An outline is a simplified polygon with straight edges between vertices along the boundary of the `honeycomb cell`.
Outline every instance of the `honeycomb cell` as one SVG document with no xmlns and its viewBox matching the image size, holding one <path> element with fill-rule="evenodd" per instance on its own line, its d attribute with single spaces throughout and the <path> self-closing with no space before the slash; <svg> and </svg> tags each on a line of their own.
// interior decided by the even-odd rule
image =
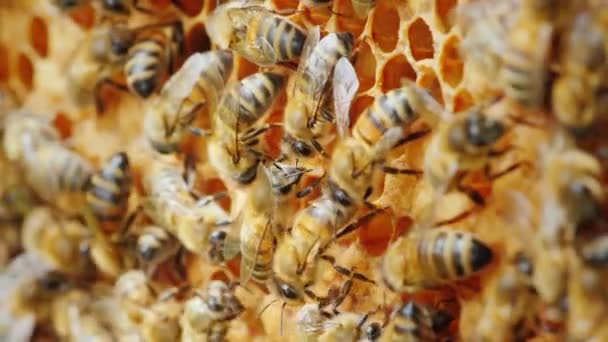
<svg viewBox="0 0 608 342">
<path fill-rule="evenodd" d="M 18 75 L 20 80 L 25 87 L 30 91 L 33 87 L 34 67 L 30 59 L 25 55 L 21 53 L 18 58 Z"/>
<path fill-rule="evenodd" d="M 224 184 L 220 179 L 216 178 L 206 180 L 200 185 L 200 189 L 201 193 L 208 194 L 216 194 L 224 192 L 227 190 Z M 225 196 L 218 200 L 218 202 L 224 209 L 229 210 L 231 201 L 230 200 L 230 196 Z"/>
<path fill-rule="evenodd" d="M 4 82 L 8 81 L 10 75 L 9 70 L 10 72 L 10 66 L 9 51 L 7 47 L 0 43 L 0 82 Z"/>
<path fill-rule="evenodd" d="M 75 23 L 76 22 L 79 26 L 85 29 L 91 29 L 95 23 L 95 11 L 91 4 L 89 3 L 78 7 L 70 11 L 69 15 Z"/>
<path fill-rule="evenodd" d="M 207 34 L 205 27 L 202 23 L 197 23 L 189 30 L 186 36 L 186 41 L 185 43 L 187 55 L 193 54 L 197 52 L 203 52 L 211 50 L 211 43 L 210 39 Z"/>
<path fill-rule="evenodd" d="M 193 17 L 199 14 L 203 8 L 204 2 L 203 0 L 173 0 L 172 3 L 177 7 L 185 14 L 188 16 Z"/>
<path fill-rule="evenodd" d="M 402 55 L 397 55 L 389 60 L 383 67 L 382 75 L 381 88 L 383 92 L 400 87 L 403 77 L 414 81 L 416 80 L 416 73 L 409 63 L 406 57 Z"/>
<path fill-rule="evenodd" d="M 452 87 L 456 87 L 461 81 L 463 77 L 463 62 L 460 58 L 458 47 L 460 42 L 458 36 L 450 36 L 444 43 L 439 59 L 439 72 L 441 77 L 446 83 Z"/>
<path fill-rule="evenodd" d="M 441 30 L 444 32 L 446 32 L 451 28 L 452 24 L 449 17 L 453 10 L 458 0 L 435 0 L 435 12 L 439 21 Z"/>
<path fill-rule="evenodd" d="M 330 18 L 332 13 L 330 8 L 326 7 L 319 7 L 315 8 L 306 8 L 305 11 L 306 18 L 314 25 L 324 25 Z"/>
<path fill-rule="evenodd" d="M 415 60 L 420 60 L 424 59 L 433 58 L 434 54 L 433 39 L 432 34 L 429 27 L 426 23 L 422 18 L 418 18 L 409 26 L 408 31 L 408 37 L 410 49 L 413 56 Z"/>
<path fill-rule="evenodd" d="M 371 105 L 374 99 L 373 97 L 367 96 L 361 96 L 356 98 L 353 102 L 351 106 L 350 113 L 350 120 L 351 124 L 355 122 L 364 110 Z"/>
<path fill-rule="evenodd" d="M 456 113 L 463 111 L 469 108 L 474 104 L 474 100 L 470 93 L 466 90 L 465 89 L 461 89 L 455 94 L 453 98 L 453 103 L 452 110 L 455 114 Z"/>
<path fill-rule="evenodd" d="M 360 84 L 359 91 L 365 91 L 371 88 L 375 84 L 375 80 L 376 60 L 369 45 L 365 42 L 360 48 L 356 56 L 356 61 L 354 65 L 356 71 L 359 78 Z"/>
<path fill-rule="evenodd" d="M 30 44 L 40 57 L 45 57 L 48 55 L 48 32 L 47 27 L 45 21 L 41 18 L 36 16 L 31 19 L 30 23 L 29 32 L 29 36 Z"/>
<path fill-rule="evenodd" d="M 372 256 L 380 256 L 384 253 L 390 242 L 399 237 L 412 224 L 412 220 L 408 217 L 404 217 L 393 220 L 393 215 L 387 212 L 383 212 L 372 219 L 370 223 L 359 229 L 359 240 L 365 251 Z"/>
<path fill-rule="evenodd" d="M 237 71 L 236 75 L 239 80 L 244 78 L 258 71 L 258 66 L 241 57 L 237 57 Z"/>
<path fill-rule="evenodd" d="M 366 18 L 358 19 L 353 10 L 351 5 L 351 1 L 339 1 L 335 7 L 334 5 L 334 10 L 337 14 L 336 15 L 337 31 L 348 31 L 352 33 L 356 37 L 360 35 L 363 31 L 366 22 Z"/>
<path fill-rule="evenodd" d="M 373 39 L 383 51 L 388 52 L 392 51 L 396 46 L 399 36 L 399 32 L 400 18 L 395 8 L 390 6 L 389 2 L 380 1 L 378 4 L 374 12 L 373 18 L 372 33 Z"/>
<path fill-rule="evenodd" d="M 66 139 L 72 135 L 72 123 L 68 116 L 64 113 L 62 112 L 58 112 L 55 117 L 52 123 L 59 133 L 62 139 Z"/>
<path fill-rule="evenodd" d="M 430 69 L 426 69 L 421 75 L 418 80 L 418 84 L 423 87 L 430 90 L 432 95 L 439 103 L 443 105 L 444 101 L 441 88 L 441 85 L 437 77 L 434 72 Z"/>
<path fill-rule="evenodd" d="M 295 11 L 297 9 L 299 1 L 295 0 L 272 0 L 272 2 L 277 11 L 289 13 L 290 9 L 291 10 Z"/>
</svg>

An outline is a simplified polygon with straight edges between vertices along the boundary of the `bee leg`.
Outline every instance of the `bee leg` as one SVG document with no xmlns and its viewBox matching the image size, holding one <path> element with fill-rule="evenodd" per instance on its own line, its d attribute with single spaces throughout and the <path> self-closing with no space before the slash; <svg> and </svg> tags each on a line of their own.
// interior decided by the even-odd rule
<svg viewBox="0 0 608 342">
<path fill-rule="evenodd" d="M 305 197 L 310 194 L 315 187 L 319 184 L 323 177 L 322 177 L 315 179 L 315 180 L 303 189 L 297 192 L 296 195 L 297 198 L 301 198 Z"/>
<path fill-rule="evenodd" d="M 403 145 L 416 140 L 422 138 L 431 132 L 430 128 L 425 130 L 423 130 L 411 133 L 407 135 L 401 139 L 395 144 L 393 148 Z"/>
<path fill-rule="evenodd" d="M 372 284 L 376 284 L 376 282 L 370 279 L 364 275 L 360 273 L 353 272 L 353 271 L 341 266 L 337 264 L 334 257 L 329 255 L 324 254 L 320 256 L 321 259 L 326 261 L 329 262 L 336 271 L 337 272 L 348 277 L 357 279 L 361 281 L 367 282 Z"/>
<path fill-rule="evenodd" d="M 486 173 L 486 177 L 488 177 L 488 179 L 493 181 L 510 173 L 518 169 L 523 166 L 529 165 L 530 164 L 526 161 L 520 161 L 506 168 L 506 169 L 492 175 L 488 167 L 487 172 L 484 168 L 484 171 Z"/>
<path fill-rule="evenodd" d="M 387 173 L 388 174 L 400 174 L 418 176 L 422 175 L 423 173 L 422 171 L 413 169 L 400 169 L 389 166 L 384 165 L 382 168 L 383 172 Z"/>
<path fill-rule="evenodd" d="M 247 140 L 248 141 L 257 137 L 266 131 L 271 128 L 278 127 L 282 127 L 282 124 L 278 123 L 267 123 L 263 125 L 258 127 L 252 128 L 245 132 L 241 138 L 240 138 L 243 143 L 247 144 Z"/>
<path fill-rule="evenodd" d="M 467 185 L 463 184 L 464 179 L 468 172 L 462 172 L 456 176 L 455 185 L 456 183 L 456 189 L 461 192 L 465 193 L 474 204 L 481 207 L 485 206 L 485 200 L 481 194 L 474 188 Z"/>
<path fill-rule="evenodd" d="M 144 7 L 143 6 L 139 4 L 139 0 L 133 0 L 133 7 L 138 11 L 147 15 L 156 15 L 159 13 L 151 9 Z"/>
<path fill-rule="evenodd" d="M 177 283 L 181 283 L 187 280 L 186 259 L 187 254 L 185 248 L 181 245 L 173 259 L 171 271 L 171 278 Z"/>
<path fill-rule="evenodd" d="M 340 306 L 347 297 L 350 292 L 352 288 L 353 283 L 352 278 L 351 279 L 347 279 L 342 285 L 339 290 L 339 292 L 332 304 L 332 311 L 336 316 L 340 313 L 337 308 Z"/>
<path fill-rule="evenodd" d="M 385 210 L 376 208 L 368 213 L 360 217 L 355 221 L 351 223 L 335 234 L 335 238 L 331 240 L 336 240 L 346 235 L 359 228 L 364 224 L 368 222 L 381 211 Z M 322 249 L 325 250 L 325 248 Z"/>
</svg>

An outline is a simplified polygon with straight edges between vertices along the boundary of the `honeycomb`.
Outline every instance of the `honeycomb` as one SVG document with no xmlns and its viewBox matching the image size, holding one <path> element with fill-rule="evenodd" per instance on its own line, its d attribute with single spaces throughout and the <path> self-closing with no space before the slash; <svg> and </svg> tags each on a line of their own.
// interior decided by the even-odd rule
<svg viewBox="0 0 608 342">
<path fill-rule="evenodd" d="M 344 268 L 353 269 L 374 279 L 375 284 L 355 282 L 351 293 L 340 306 L 341 312 L 372 313 L 370 319 L 384 324 L 394 304 L 411 299 L 431 305 L 442 304 L 457 318 L 450 324 L 450 331 L 462 340 L 478 340 L 476 324 L 494 314 L 485 301 L 489 288 L 507 266 L 509 256 L 529 246 L 527 240 L 533 232 L 521 230 L 527 224 L 537 225 L 542 209 L 538 147 L 550 141 L 550 131 L 538 127 L 553 127 L 545 112 L 527 118 L 536 125 L 520 125 L 507 134 L 503 143 L 517 148 L 491 166 L 499 170 L 522 160 L 530 161 L 527 165 L 495 182 L 488 181 L 480 172 L 469 175 L 467 181 L 489 200 L 486 205 L 454 224 L 455 228 L 473 233 L 492 248 L 495 257 L 491 265 L 479 275 L 450 287 L 407 294 L 397 294 L 383 287 L 379 267 L 381 258 L 390 243 L 407 232 L 433 202 L 441 209 L 436 215 L 438 220 L 450 218 L 470 208 L 470 203 L 462 193 L 451 193 L 437 199 L 429 185 L 417 177 L 387 175 L 378 185 L 372 198 L 375 205 L 388 208 L 354 233 L 341 239 L 328 250 Z M 144 194 L 142 176 L 154 158 L 142 134 L 141 123 L 145 101 L 108 87 L 101 90 L 107 110 L 98 116 L 91 101 L 84 105 L 73 101 L 66 92 L 68 88 L 65 71 L 78 47 L 96 24 L 96 11 L 89 3 L 67 13 L 60 12 L 49 0 L 5 0 L 0 3 L 0 91 L 12 94 L 20 106 L 51 120 L 66 144 L 97 167 L 118 150 L 129 154 L 135 187 L 129 206 L 133 211 Z M 267 0 L 265 4 L 307 29 L 319 24 L 324 32 L 350 31 L 355 37 L 355 57 L 353 63 L 360 85 L 350 110 L 351 123 L 381 94 L 401 86 L 403 79 L 408 79 L 427 89 L 435 100 L 450 112 L 460 113 L 480 103 L 481 96 L 471 67 L 459 51 L 464 33 L 452 16 L 455 8 L 466 0 L 378 0 L 375 8 L 363 19 L 356 18 L 349 0 L 334 0 L 330 8 L 307 8 L 296 0 Z M 258 341 L 307 340 L 295 323 L 298 307 L 282 307 L 264 287 L 254 285 L 234 290 L 246 310 L 230 323 L 227 340 Z M 151 0 L 143 2 L 164 18 L 179 18 L 184 23 L 186 55 L 179 58 L 182 63 L 188 55 L 215 48 L 205 29 L 205 20 L 217 5 L 216 1 L 190 0 Z M 206 161 L 205 139 L 191 137 L 181 147 L 182 151 L 195 156 L 197 177 L 196 190 L 205 195 L 227 190 L 230 196 L 220 201 L 221 206 L 237 217 L 242 189 L 221 177 Z M 201 288 L 214 279 L 238 280 L 238 261 L 219 266 L 190 253 L 187 257 L 187 285 Z M 430 139 L 426 137 L 391 151 L 389 160 L 390 166 L 420 168 Z M 5 266 L 19 251 L 19 230 L 2 222 L 0 260 Z M 23 181 L 18 169 L 3 156 L 0 165 L 0 192 Z M 337 286 L 346 279 L 326 264 L 321 277 L 311 289 L 318 294 L 326 293 L 331 286 Z M 230 80 L 239 80 L 261 69 L 254 64 L 238 56 Z M 170 275 L 171 265 L 162 265 L 155 281 L 167 287 L 177 285 Z M 560 335 L 543 326 L 534 331 L 529 339 L 562 340 Z M 270 153 L 276 157 L 281 131 L 270 131 L 265 138 Z M 58 340 L 51 327 L 37 327 L 33 340 Z M 135 12 L 128 20 L 135 27 L 158 20 L 157 16 L 150 16 Z M 280 121 L 285 100 L 283 94 L 266 120 Z M 105 274 L 97 280 L 110 287 L 116 279 Z M 198 117 L 196 126 L 209 128 L 208 117 Z M 595 151 L 602 150 L 602 143 L 595 140 L 586 143 Z M 499 113 L 510 112 L 504 103 L 491 109 Z M 513 340 L 514 336 L 496 336 L 496 340 Z M 114 75 L 114 79 L 124 83 L 124 75 Z M 0 97 L 0 114 L 5 110 Z M 54 208 L 60 213 L 67 208 Z"/>
</svg>

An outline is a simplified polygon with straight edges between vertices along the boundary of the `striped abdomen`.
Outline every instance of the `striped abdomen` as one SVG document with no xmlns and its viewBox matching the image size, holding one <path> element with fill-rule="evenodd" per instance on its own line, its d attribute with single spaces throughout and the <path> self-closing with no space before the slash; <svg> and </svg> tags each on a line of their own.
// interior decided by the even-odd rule
<svg viewBox="0 0 608 342">
<path fill-rule="evenodd" d="M 128 199 L 130 192 L 131 178 L 128 158 L 125 152 L 120 152 L 113 155 L 100 170 L 90 178 L 86 195 L 86 200 L 88 205 L 99 220 L 101 225 L 104 230 L 115 230 L 119 225 L 128 206 Z"/>
<path fill-rule="evenodd" d="M 53 143 L 54 144 L 44 145 L 40 146 L 33 156 L 27 156 L 28 162 L 28 172 L 32 179 L 36 185 L 33 185 L 38 192 L 51 193 L 55 194 L 62 191 L 72 192 L 81 191 L 92 172 L 92 168 L 86 160 L 76 153 L 66 148 L 62 145 Z"/>
<path fill-rule="evenodd" d="M 426 275 L 428 279 L 434 279 L 439 283 L 443 281 L 456 280 L 465 278 L 480 270 L 490 262 L 492 258 L 492 252 L 485 244 L 478 240 L 470 233 L 444 229 L 437 229 L 422 234 L 417 246 L 418 261 L 420 264 L 420 270 Z"/>
<path fill-rule="evenodd" d="M 254 123 L 265 114 L 282 88 L 285 82 L 285 77 L 280 74 L 269 72 L 259 72 L 245 78 L 227 89 L 220 103 L 217 113 L 217 119 L 221 120 L 225 126 L 235 129 L 238 117 L 239 126 L 247 127 Z"/>
<path fill-rule="evenodd" d="M 373 0 L 351 0 L 351 3 L 354 11 L 357 17 L 361 19 L 366 18 L 370 10 L 375 7 L 377 1 Z"/>
<path fill-rule="evenodd" d="M 391 341 L 410 342 L 437 340 L 439 334 L 448 327 L 453 318 L 447 314 L 440 311 L 436 312 L 432 312 L 426 307 L 410 301 L 395 312 L 387 329 L 386 333 L 392 335 Z"/>
<path fill-rule="evenodd" d="M 241 244 L 241 277 L 248 276 L 243 274 L 244 270 L 250 274 L 253 279 L 261 283 L 265 281 L 269 278 L 272 271 L 272 261 L 274 250 L 274 237 L 268 224 L 255 219 L 245 223 L 241 230 L 240 234 Z"/>
<path fill-rule="evenodd" d="M 226 82 L 232 70 L 233 64 L 233 58 L 231 53 L 227 50 L 216 50 L 205 53 L 207 66 L 201 70 L 200 75 L 186 101 L 195 104 L 204 99 L 206 108 L 208 108 L 207 113 L 212 114 L 215 110 L 220 98 Z"/>
<path fill-rule="evenodd" d="M 265 15 L 255 18 L 259 20 L 257 27 L 254 25 L 250 26 L 256 30 L 255 35 L 256 38 L 265 40 L 268 44 L 260 47 L 266 56 L 274 56 L 274 63 L 291 61 L 298 58 L 301 54 L 306 38 L 306 32 L 301 28 L 289 20 L 277 15 Z"/>
<path fill-rule="evenodd" d="M 320 97 L 322 94 L 310 94 L 311 90 L 317 92 L 322 92 L 332 73 L 334 66 L 341 57 L 350 56 L 353 44 L 353 35 L 349 32 L 331 33 L 324 37 L 313 49 L 307 60 L 304 61 L 305 65 L 302 73 L 296 83 L 296 90 L 302 92 L 307 96 Z"/>
<path fill-rule="evenodd" d="M 542 104 L 544 97 L 544 85 L 545 79 L 544 74 L 544 67 L 535 63 L 535 57 L 525 51 L 514 49 L 509 50 L 504 58 L 505 64 L 504 64 L 502 77 L 505 84 L 505 93 L 507 97 L 526 107 L 534 107 Z"/>
<path fill-rule="evenodd" d="M 125 65 L 125 73 L 129 89 L 140 97 L 145 98 L 149 97 L 158 87 L 167 67 L 168 60 L 167 53 L 169 53 L 169 43 L 166 36 L 159 32 L 139 41 L 130 49 L 128 59 Z"/>
<path fill-rule="evenodd" d="M 402 88 L 398 88 L 390 91 L 376 99 L 364 112 L 357 120 L 354 125 L 352 131 L 355 138 L 369 146 L 374 145 L 383 135 L 389 129 L 395 127 L 399 127 L 410 124 L 420 116 L 414 111 L 407 97 L 406 91 Z"/>
</svg>

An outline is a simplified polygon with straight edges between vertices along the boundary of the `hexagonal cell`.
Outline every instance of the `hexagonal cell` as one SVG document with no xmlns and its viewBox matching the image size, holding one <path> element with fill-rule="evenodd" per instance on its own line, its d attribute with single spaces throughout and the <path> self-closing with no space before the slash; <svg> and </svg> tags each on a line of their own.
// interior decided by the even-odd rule
<svg viewBox="0 0 608 342">
<path fill-rule="evenodd" d="M 296 10 L 298 6 L 299 2 L 298 0 L 271 0 L 271 1 L 276 9 L 276 10 L 280 11 L 284 11 L 288 13 L 289 10 Z"/>
<path fill-rule="evenodd" d="M 392 51 L 396 46 L 399 36 L 399 31 L 400 19 L 396 8 L 392 7 L 390 3 L 385 1 L 380 1 L 377 6 L 374 12 L 373 18 L 372 33 L 373 39 L 383 51 L 388 52 Z"/>
<path fill-rule="evenodd" d="M 452 24 L 449 18 L 454 8 L 457 3 L 457 0 L 435 0 L 435 13 L 437 17 L 440 24 L 440 28 L 443 32 L 447 32 L 451 28 Z"/>
<path fill-rule="evenodd" d="M 396 220 L 393 219 L 392 215 L 385 211 L 372 219 L 370 223 L 359 229 L 358 233 L 359 241 L 366 252 L 373 256 L 379 256 L 383 254 L 391 241 L 391 238 L 396 238 L 403 234 L 411 225 L 413 221 L 407 217 L 402 217 Z"/>
<path fill-rule="evenodd" d="M 305 8 L 303 12 L 307 19 L 314 25 L 323 25 L 328 22 L 332 14 L 331 8 L 327 7 L 318 7 L 314 8 Z"/>
<path fill-rule="evenodd" d="M 458 37 L 452 34 L 444 43 L 439 58 L 439 72 L 442 79 L 454 88 L 460 83 L 463 77 L 463 62 L 460 57 L 458 49 L 458 46 L 460 42 Z"/>
<path fill-rule="evenodd" d="M 250 62 L 244 58 L 240 57 L 237 57 L 235 66 L 237 70 L 236 75 L 237 75 L 237 79 L 242 79 L 252 74 L 257 72 L 259 68 L 256 64 Z"/>
<path fill-rule="evenodd" d="M 205 27 L 202 23 L 197 23 L 191 27 L 186 36 L 185 45 L 186 49 L 186 53 L 188 56 L 197 52 L 203 52 L 211 50 L 211 43 L 210 39 L 207 34 Z"/>
<path fill-rule="evenodd" d="M 404 55 L 397 55 L 389 60 L 384 66 L 382 71 L 382 75 L 381 88 L 383 92 L 400 87 L 402 79 L 405 78 L 415 81 L 416 79 L 416 72 L 411 66 L 407 59 Z"/>
<path fill-rule="evenodd" d="M 359 92 L 365 91 L 371 88 L 375 83 L 376 60 L 371 50 L 370 46 L 365 42 L 359 49 L 356 55 L 356 59 L 354 67 L 359 78 L 360 83 Z"/>
<path fill-rule="evenodd" d="M 417 18 L 408 28 L 408 37 L 410 49 L 413 57 L 416 61 L 429 58 L 433 58 L 434 54 L 433 39 L 432 34 L 428 26 L 425 21 L 421 18 Z"/>
<path fill-rule="evenodd" d="M 337 31 L 348 31 L 352 33 L 356 37 L 360 35 L 363 31 L 367 19 L 359 19 L 355 14 L 352 8 L 351 1 L 349 0 L 342 0 L 335 3 L 333 11 L 337 13 L 336 16 Z"/>
<path fill-rule="evenodd" d="M 374 99 L 373 97 L 369 96 L 360 96 L 355 99 L 352 104 L 350 110 L 350 114 L 349 112 L 351 126 L 356 121 L 363 111 L 367 108 L 373 103 Z"/>
<path fill-rule="evenodd" d="M 31 61 L 25 54 L 21 53 L 18 57 L 18 66 L 17 64 L 18 74 L 19 78 L 23 85 L 30 91 L 33 87 L 34 67 Z"/>
<path fill-rule="evenodd" d="M 92 4 L 88 3 L 81 6 L 79 6 L 73 10 L 69 11 L 69 16 L 80 26 L 86 29 L 89 29 L 93 27 L 95 23 L 96 14 Z"/>
<path fill-rule="evenodd" d="M 4 82 L 9 80 L 10 73 L 10 68 L 9 49 L 4 45 L 0 43 L 0 81 Z"/>
<path fill-rule="evenodd" d="M 37 54 L 42 57 L 46 57 L 48 53 L 48 32 L 46 24 L 44 20 L 40 17 L 35 16 L 30 22 L 29 33 L 29 40 L 30 44 Z"/>
<path fill-rule="evenodd" d="M 72 123 L 68 115 L 62 112 L 58 112 L 55 116 L 54 120 L 52 122 L 54 127 L 56 128 L 60 135 L 62 139 L 66 139 L 72 135 Z"/>
<path fill-rule="evenodd" d="M 455 113 L 461 112 L 469 108 L 474 105 L 474 100 L 470 93 L 465 89 L 461 89 L 454 95 L 453 100 L 452 111 Z"/>
<path fill-rule="evenodd" d="M 441 85 L 435 73 L 432 69 L 425 69 L 423 73 L 420 76 L 417 82 L 422 87 L 430 90 L 431 94 L 439 103 L 443 105 L 444 101 L 441 88 Z"/>
<path fill-rule="evenodd" d="M 191 17 L 198 15 L 201 11 L 205 2 L 202 0 L 173 0 L 172 2 L 175 6 L 179 8 L 181 12 Z"/>
</svg>

